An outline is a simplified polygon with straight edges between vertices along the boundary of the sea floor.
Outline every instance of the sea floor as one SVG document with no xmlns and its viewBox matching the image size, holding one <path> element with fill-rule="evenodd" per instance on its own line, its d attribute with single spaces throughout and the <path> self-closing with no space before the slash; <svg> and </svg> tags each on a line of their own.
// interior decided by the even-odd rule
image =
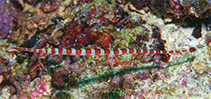
<svg viewBox="0 0 211 99">
<path fill-rule="evenodd" d="M 6 1 L 1 1 L 4 8 L 1 12 L 0 20 L 3 20 L 3 13 L 8 13 L 4 24 L 11 24 L 8 30 L 4 29 L 1 25 L 0 56 L 0 99 L 51 99 L 83 99 L 106 98 L 137 99 L 162 99 L 166 98 L 193 99 L 199 98 L 208 99 L 211 97 L 211 42 L 211 37 L 210 24 L 200 22 L 194 26 L 185 26 L 179 22 L 173 22 L 174 18 L 160 17 L 152 12 L 149 7 L 143 7 L 143 9 L 136 9 L 135 4 L 132 4 L 126 0 L 52 0 L 41 1 L 37 0 L 32 1 L 28 0 L 10 0 Z M 132 54 L 103 56 L 82 56 L 54 55 L 36 52 L 35 53 L 13 49 L 12 46 L 37 49 L 44 48 L 98 48 L 102 49 L 129 48 L 135 48 L 170 51 L 171 50 L 188 50 L 195 47 L 195 52 L 190 52 L 179 54 L 154 54 L 150 53 L 142 54 Z"/>
</svg>

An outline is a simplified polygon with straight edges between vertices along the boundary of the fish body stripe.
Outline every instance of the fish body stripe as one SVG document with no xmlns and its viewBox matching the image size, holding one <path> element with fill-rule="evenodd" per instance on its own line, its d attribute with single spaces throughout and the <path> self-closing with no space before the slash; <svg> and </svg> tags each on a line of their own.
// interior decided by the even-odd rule
<svg viewBox="0 0 211 99">
<path fill-rule="evenodd" d="M 25 50 L 30 52 L 31 50 L 31 48 L 28 48 Z"/>
<path fill-rule="evenodd" d="M 182 52 L 187 52 L 187 50 L 182 50 Z"/>
<path fill-rule="evenodd" d="M 193 47 L 189 48 L 191 49 L 185 50 L 173 50 L 169 51 L 155 50 L 138 49 L 132 48 L 118 48 L 113 50 L 109 49 L 99 49 L 85 48 L 87 49 L 82 48 L 78 49 L 72 48 L 68 49 L 62 48 L 49 48 L 35 49 L 31 48 L 17 47 L 11 47 L 12 49 L 16 49 L 22 51 L 33 52 L 46 54 L 59 55 L 73 55 L 88 56 L 90 55 L 95 56 L 110 55 L 114 55 L 131 54 L 137 54 L 141 53 L 146 54 L 182 54 L 186 52 L 194 52 L 197 50 Z"/>
<path fill-rule="evenodd" d="M 66 53 L 67 55 L 71 55 L 72 51 L 71 53 L 71 49 L 67 49 Z"/>
<path fill-rule="evenodd" d="M 129 53 L 134 53 L 134 49 L 133 48 L 129 48 Z"/>
<path fill-rule="evenodd" d="M 83 48 L 81 48 L 81 55 L 86 55 L 86 50 Z M 78 50 L 79 50 L 79 49 L 78 48 Z"/>
<path fill-rule="evenodd" d="M 66 49 L 63 49 L 59 48 L 58 50 L 58 54 L 61 55 L 63 55 L 63 51 L 64 53 Z"/>
<path fill-rule="evenodd" d="M 90 55 L 94 56 L 95 54 L 95 50 L 94 49 L 90 49 L 91 53 L 90 51 Z"/>
<path fill-rule="evenodd" d="M 51 48 L 51 54 L 52 54 L 56 53 L 55 48 Z"/>
<path fill-rule="evenodd" d="M 105 51 L 105 55 L 110 55 L 110 50 L 106 49 L 107 50 L 103 50 Z"/>
<path fill-rule="evenodd" d="M 116 48 L 114 51 L 113 49 L 114 55 L 120 55 L 119 52 L 118 48 L 117 50 Z"/>
<path fill-rule="evenodd" d="M 163 51 L 162 54 L 167 54 L 167 51 Z"/>
<path fill-rule="evenodd" d="M 33 49 L 32 53 L 33 52 L 37 52 L 37 49 Z"/>
<path fill-rule="evenodd" d="M 143 50 L 143 53 L 148 53 L 148 50 Z"/>
<path fill-rule="evenodd" d="M 137 49 L 133 49 L 133 50 L 134 55 L 137 51 Z"/>
<path fill-rule="evenodd" d="M 127 50 L 126 49 L 122 49 L 122 54 L 126 54 L 127 52 Z"/>
<path fill-rule="evenodd" d="M 105 50 L 101 49 L 100 50 L 101 54 L 99 55 L 105 55 Z"/>
<path fill-rule="evenodd" d="M 163 52 L 158 50 L 157 49 L 156 54 L 159 54 Z"/>
<path fill-rule="evenodd" d="M 107 55 L 114 55 L 114 50 L 109 50 L 110 54 Z"/>
<path fill-rule="evenodd" d="M 71 54 L 69 55 L 76 55 L 76 49 L 72 48 L 69 50 L 71 50 Z"/>
<path fill-rule="evenodd" d="M 141 53 L 141 49 L 137 49 L 137 53 L 136 51 L 137 54 Z"/>
<path fill-rule="evenodd" d="M 82 55 L 82 50 L 84 49 L 78 50 L 80 49 L 76 49 L 76 51 L 75 55 Z"/>
<path fill-rule="evenodd" d="M 150 50 L 150 54 L 154 54 L 154 50 Z"/>
<path fill-rule="evenodd" d="M 95 56 L 99 56 L 101 53 L 100 49 L 94 49 L 95 51 Z"/>
<path fill-rule="evenodd" d="M 89 56 L 91 55 L 91 49 L 87 48 L 89 49 L 86 49 L 86 55 Z"/>
<path fill-rule="evenodd" d="M 58 48 L 54 48 L 55 53 L 52 55 L 59 55 L 59 53 Z"/>
<path fill-rule="evenodd" d="M 172 50 L 167 53 L 173 54 L 175 52 Z"/>
</svg>

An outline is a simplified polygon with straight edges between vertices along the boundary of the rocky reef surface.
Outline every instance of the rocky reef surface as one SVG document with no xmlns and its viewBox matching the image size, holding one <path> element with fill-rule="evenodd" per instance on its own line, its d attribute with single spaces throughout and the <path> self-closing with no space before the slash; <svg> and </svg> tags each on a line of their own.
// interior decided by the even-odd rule
<svg viewBox="0 0 211 99">
<path fill-rule="evenodd" d="M 211 91 L 210 87 L 211 79 L 211 31 L 210 16 L 211 8 L 211 4 L 209 0 L 0 0 L 0 33 L 1 37 L 0 44 L 0 98 L 14 98 L 39 99 L 43 98 L 50 99 L 71 99 L 112 98 L 133 99 L 156 98 L 207 98 L 211 97 Z M 145 50 L 166 51 L 174 50 L 183 51 L 192 48 L 196 49 L 194 53 L 172 54 L 168 53 L 164 54 L 155 53 L 115 55 L 109 56 L 76 56 L 45 54 L 41 53 L 37 50 L 31 52 L 12 49 L 14 46 L 18 47 L 38 49 L 42 48 L 47 48 L 51 49 L 58 48 L 74 48 L 78 49 L 82 48 L 105 49 L 132 48 L 140 48 Z M 51 50 L 45 50 L 46 53 Z"/>
</svg>

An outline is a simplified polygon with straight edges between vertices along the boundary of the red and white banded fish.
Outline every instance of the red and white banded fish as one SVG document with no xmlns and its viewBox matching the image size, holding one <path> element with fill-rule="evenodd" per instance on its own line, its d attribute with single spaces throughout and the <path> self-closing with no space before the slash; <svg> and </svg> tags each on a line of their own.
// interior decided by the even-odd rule
<svg viewBox="0 0 211 99">
<path fill-rule="evenodd" d="M 14 47 L 13 45 L 12 49 L 16 49 L 22 51 L 32 52 L 39 53 L 47 54 L 58 55 L 71 55 L 88 56 L 92 55 L 94 56 L 98 56 L 107 55 L 105 56 L 111 55 L 115 55 L 130 54 L 134 53 L 135 54 L 143 53 L 144 54 L 182 54 L 188 52 L 193 53 L 191 52 L 195 52 L 196 49 L 193 47 L 192 47 L 187 50 L 173 50 L 169 51 L 155 50 L 148 50 L 133 48 L 119 48 L 111 50 L 112 49 L 98 49 L 86 48 L 82 48 L 78 49 L 72 48 L 68 49 L 64 48 L 48 48 L 36 49 L 32 48 L 18 47 Z"/>
</svg>

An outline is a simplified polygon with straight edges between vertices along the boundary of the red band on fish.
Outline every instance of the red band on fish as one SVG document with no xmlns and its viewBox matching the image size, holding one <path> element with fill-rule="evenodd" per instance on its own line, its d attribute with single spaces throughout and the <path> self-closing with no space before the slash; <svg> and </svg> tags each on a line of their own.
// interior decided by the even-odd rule
<svg viewBox="0 0 211 99">
<path fill-rule="evenodd" d="M 156 54 L 160 54 L 161 53 L 158 49 L 156 52 Z"/>
<path fill-rule="evenodd" d="M 167 51 L 163 51 L 162 55 L 163 54 L 167 54 Z"/>
<path fill-rule="evenodd" d="M 181 52 L 177 50 L 175 51 L 177 54 L 181 54 Z"/>
<path fill-rule="evenodd" d="M 61 48 L 58 49 L 58 54 L 61 55 L 62 55 L 62 51 L 63 52 Z"/>
<path fill-rule="evenodd" d="M 71 49 L 67 49 L 66 52 L 67 55 L 71 55 Z"/>
<path fill-rule="evenodd" d="M 37 50 L 35 49 L 33 49 L 33 52 L 37 52 Z"/>
<path fill-rule="evenodd" d="M 95 55 L 98 56 L 102 53 L 101 52 L 100 49 L 95 49 Z"/>
<path fill-rule="evenodd" d="M 139 49 L 138 48 L 136 52 L 137 54 L 141 53 L 141 50 Z"/>
<path fill-rule="evenodd" d="M 81 55 L 81 49 L 76 49 L 76 55 Z"/>
<path fill-rule="evenodd" d="M 27 48 L 27 51 L 30 52 L 32 51 L 31 48 Z"/>
<path fill-rule="evenodd" d="M 107 50 L 103 50 L 105 51 L 105 55 L 110 55 L 110 50 L 106 49 Z"/>
<path fill-rule="evenodd" d="M 122 54 L 126 54 L 127 52 L 127 50 L 126 49 L 122 49 Z"/>
<path fill-rule="evenodd" d="M 149 52 L 146 50 L 143 51 L 144 55 L 145 54 Z"/>
<path fill-rule="evenodd" d="M 41 48 L 40 50 L 39 48 L 38 53 L 42 53 L 43 52 Z"/>
<path fill-rule="evenodd" d="M 150 50 L 150 54 L 154 54 L 154 50 Z"/>
<path fill-rule="evenodd" d="M 51 54 L 55 54 L 56 53 L 55 48 L 51 48 Z"/>
<path fill-rule="evenodd" d="M 87 56 L 91 55 L 91 49 L 89 48 L 87 49 L 86 50 L 86 54 Z"/>
<path fill-rule="evenodd" d="M 134 53 L 134 49 L 133 48 L 129 48 L 130 52 L 129 50 L 129 53 Z"/>
<path fill-rule="evenodd" d="M 119 55 L 119 52 L 116 48 L 114 51 L 114 55 Z"/>
</svg>

